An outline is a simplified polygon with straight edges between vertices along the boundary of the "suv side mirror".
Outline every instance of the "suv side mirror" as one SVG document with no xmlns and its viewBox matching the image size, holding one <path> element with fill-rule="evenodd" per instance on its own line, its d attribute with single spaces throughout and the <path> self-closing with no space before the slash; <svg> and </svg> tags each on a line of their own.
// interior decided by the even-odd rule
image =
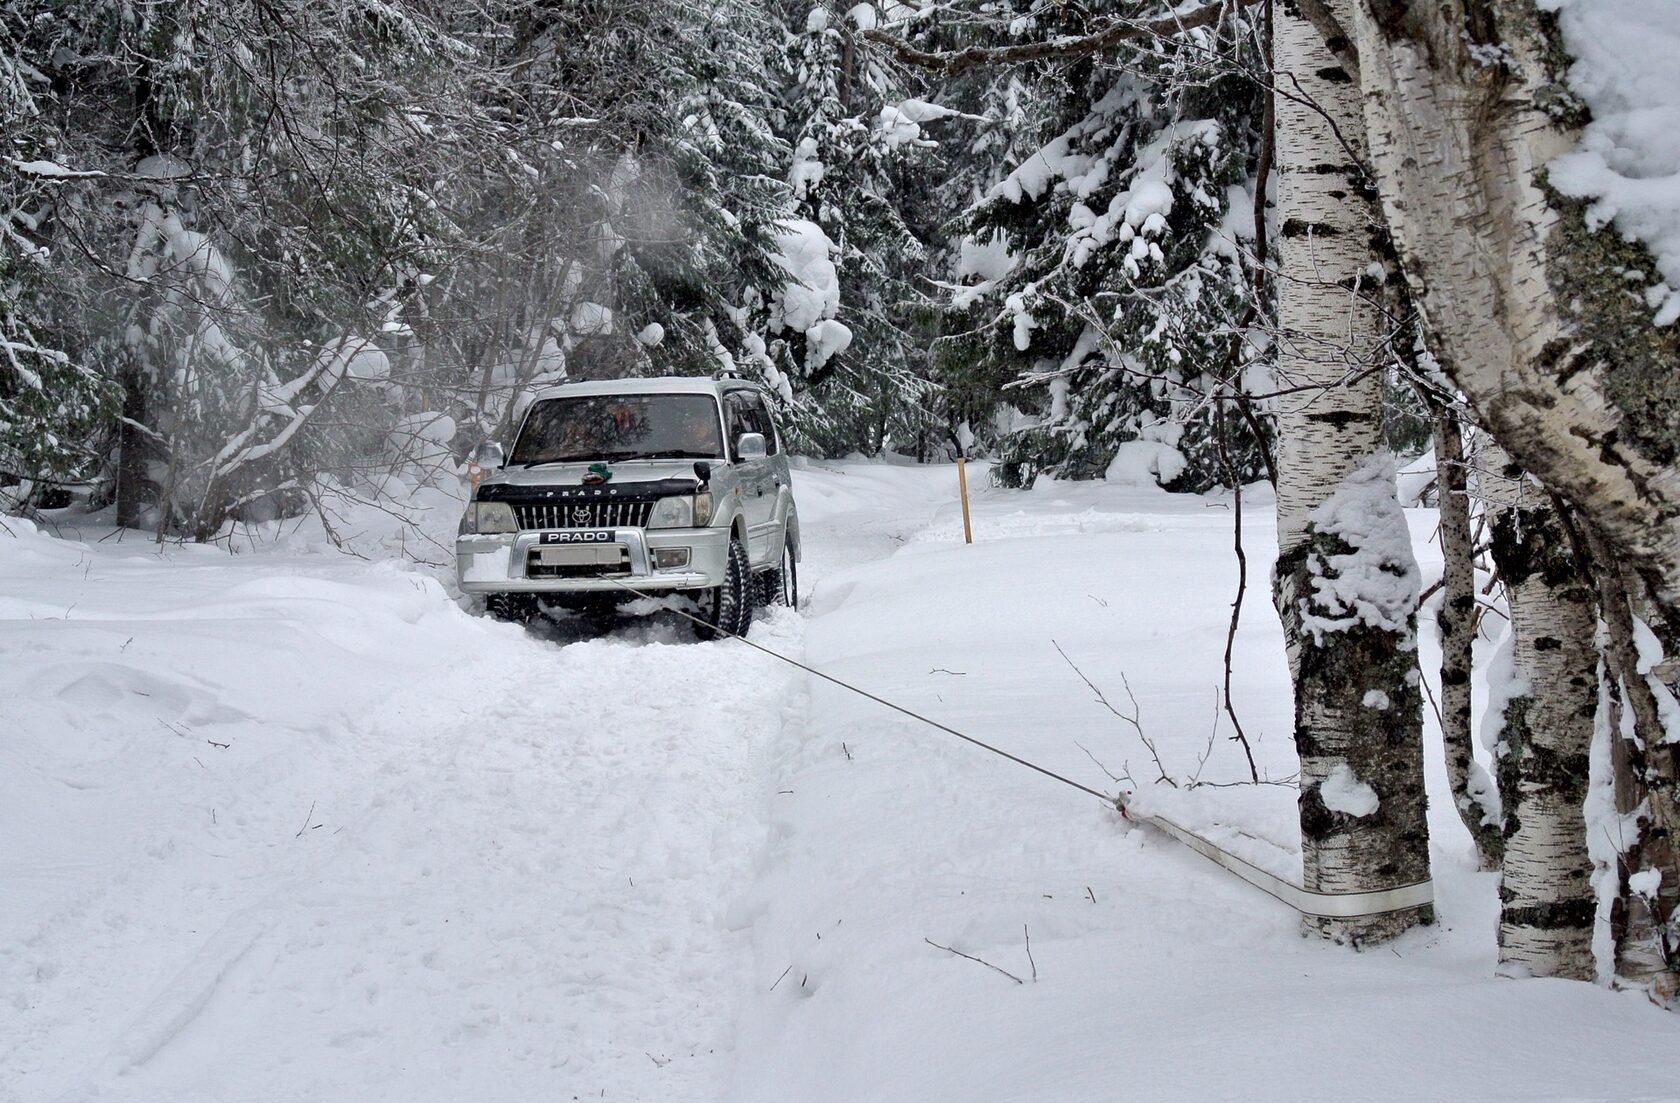
<svg viewBox="0 0 1680 1103">
<path fill-rule="evenodd" d="M 766 440 L 762 433 L 750 432 L 740 435 L 736 447 L 737 460 L 748 461 L 764 459 L 768 454 Z"/>
<path fill-rule="evenodd" d="M 485 441 L 478 445 L 474 450 L 471 457 L 473 463 L 485 470 L 498 470 L 504 466 L 506 461 L 504 449 L 499 443 L 492 441 Z"/>
</svg>

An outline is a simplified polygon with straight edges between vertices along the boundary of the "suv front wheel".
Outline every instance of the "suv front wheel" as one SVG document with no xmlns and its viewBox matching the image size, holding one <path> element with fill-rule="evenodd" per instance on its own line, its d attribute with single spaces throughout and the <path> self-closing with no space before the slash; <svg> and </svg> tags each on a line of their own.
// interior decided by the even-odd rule
<svg viewBox="0 0 1680 1103">
<path fill-rule="evenodd" d="M 784 540 L 784 548 L 779 566 L 765 570 L 758 577 L 759 605 L 781 605 L 798 608 L 798 580 L 794 546 L 791 540 Z"/>
<path fill-rule="evenodd" d="M 751 623 L 753 602 L 750 587 L 753 581 L 746 551 L 738 539 L 730 539 L 726 575 L 722 585 L 700 592 L 697 601 L 699 618 L 705 623 L 694 626 L 700 639 L 714 639 L 721 635 L 745 635 Z"/>
<path fill-rule="evenodd" d="M 487 594 L 485 600 L 486 612 L 496 620 L 520 624 L 525 624 L 535 618 L 539 608 L 536 595 L 527 593 L 506 592 Z"/>
</svg>

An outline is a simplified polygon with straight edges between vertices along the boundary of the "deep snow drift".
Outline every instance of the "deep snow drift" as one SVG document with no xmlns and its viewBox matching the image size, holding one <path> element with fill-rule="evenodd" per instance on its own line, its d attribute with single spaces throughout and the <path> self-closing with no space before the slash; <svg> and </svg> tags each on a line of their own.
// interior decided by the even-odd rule
<svg viewBox="0 0 1680 1103">
<path fill-rule="evenodd" d="M 592 640 L 565 624 L 529 633 L 465 615 L 433 570 L 394 559 L 405 543 L 371 521 L 364 562 L 275 529 L 227 551 L 100 538 L 54 539 L 8 519 L 0 560 L 0 1100 L 690 1100 L 1499 1099 L 1675 1099 L 1680 1025 L 1636 998 L 1575 983 L 1493 980 L 1496 880 L 1474 871 L 1438 770 L 1432 775 L 1439 925 L 1364 955 L 1302 939 L 1281 906 L 1147 829 L 1129 829 L 1098 801 L 894 715 L 735 643 L 692 645 L 679 624 L 654 616 Z M 1292 866 L 1293 790 L 1283 786 L 1170 790 L 1131 729 L 1104 709 L 1058 650 L 1142 723 L 1174 778 L 1227 783 L 1245 771 L 1214 704 L 1233 574 L 1227 501 L 1100 484 L 977 493 L 974 546 L 962 545 L 951 469 L 844 463 L 797 470 L 809 609 L 764 618 L 753 637 L 1107 792 L 1126 768 L 1146 799 L 1278 870 Z M 1272 539 L 1268 503 L 1250 503 L 1251 575 L 1234 695 L 1265 774 L 1292 775 L 1286 671 L 1265 584 Z M 1433 516 L 1409 513 L 1427 576 Z M 1023 983 L 928 942 L 990 961 Z"/>
</svg>

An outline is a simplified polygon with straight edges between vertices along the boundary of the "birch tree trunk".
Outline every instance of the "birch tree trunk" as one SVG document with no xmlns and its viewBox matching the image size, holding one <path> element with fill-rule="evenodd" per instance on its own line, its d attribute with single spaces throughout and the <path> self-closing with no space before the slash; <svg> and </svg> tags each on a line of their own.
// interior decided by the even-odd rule
<svg viewBox="0 0 1680 1103">
<path fill-rule="evenodd" d="M 1474 760 L 1472 706 L 1473 647 L 1476 634 L 1475 570 L 1463 436 L 1455 413 L 1431 394 L 1424 397 L 1433 414 L 1433 436 L 1437 465 L 1439 529 L 1443 558 L 1442 597 L 1436 619 L 1441 651 L 1441 722 L 1446 769 L 1454 802 L 1475 846 L 1482 870 L 1498 869 L 1504 849 L 1500 795 L 1491 778 Z"/>
<path fill-rule="evenodd" d="M 1362 126 L 1356 89 L 1311 23 L 1288 1 L 1275 12 L 1273 43 L 1276 69 L 1280 234 L 1279 253 L 1280 385 L 1298 389 L 1279 403 L 1278 505 L 1279 555 L 1274 575 L 1274 598 L 1284 625 L 1295 695 L 1304 884 L 1316 892 L 1387 890 L 1429 877 L 1415 625 L 1418 574 L 1395 492 L 1392 461 L 1380 454 L 1380 384 L 1386 336 L 1377 303 L 1382 271 L 1373 248 L 1374 207 L 1358 161 Z M 1431 907 L 1354 920 L 1308 919 L 1307 929 L 1339 941 L 1375 941 L 1432 919 Z"/>
<path fill-rule="evenodd" d="M 1486 473 L 1479 485 L 1492 520 L 1492 553 L 1509 596 L 1514 674 L 1518 691 L 1505 704 L 1501 731 L 1500 789 L 1505 801 L 1505 853 L 1501 889 L 1500 970 L 1509 974 L 1594 979 L 1595 967 L 1592 944 L 1596 905 L 1584 818 L 1591 747 L 1598 701 L 1597 615 L 1594 589 L 1550 496 L 1523 473 L 1497 445 L 1489 442 L 1482 451 Z"/>
</svg>

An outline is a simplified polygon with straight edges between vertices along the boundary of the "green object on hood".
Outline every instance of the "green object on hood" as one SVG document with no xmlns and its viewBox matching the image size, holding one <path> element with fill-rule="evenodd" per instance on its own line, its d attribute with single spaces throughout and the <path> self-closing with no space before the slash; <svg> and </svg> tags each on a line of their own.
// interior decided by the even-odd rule
<svg viewBox="0 0 1680 1103">
<path fill-rule="evenodd" d="M 602 481 L 609 481 L 612 477 L 612 473 L 607 463 L 603 462 L 595 462 L 590 465 L 589 472 L 600 477 Z"/>
</svg>

